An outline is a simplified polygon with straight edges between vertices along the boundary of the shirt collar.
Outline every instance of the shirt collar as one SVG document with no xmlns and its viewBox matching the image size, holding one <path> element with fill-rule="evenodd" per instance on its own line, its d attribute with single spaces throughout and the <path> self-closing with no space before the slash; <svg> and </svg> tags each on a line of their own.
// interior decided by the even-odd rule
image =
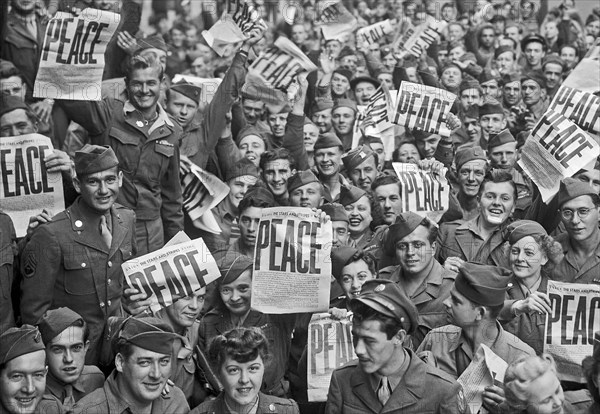
<svg viewBox="0 0 600 414">
<path fill-rule="evenodd" d="M 66 384 L 65 384 L 53 375 L 51 371 L 49 371 L 47 376 L 46 383 L 46 389 L 54 396 L 58 398 L 62 403 L 62 398 L 63 394 Z M 86 392 L 82 382 L 81 374 L 74 384 L 71 384 L 73 389 L 83 394 L 86 394 Z"/>
<path fill-rule="evenodd" d="M 170 119 L 168 114 L 162 107 L 158 102 L 157 107 L 158 117 L 151 127 L 148 133 L 150 133 L 160 126 L 164 124 L 169 125 L 167 126 L 173 127 L 174 125 Z M 128 100 L 123 104 L 123 111 L 125 115 L 129 114 L 129 113 L 137 111 L 137 110 L 131 102 L 132 101 Z"/>
<path fill-rule="evenodd" d="M 392 374 L 387 376 L 388 382 L 391 389 L 391 393 L 395 392 L 394 391 L 402 381 L 404 375 L 408 369 L 410 363 L 411 357 L 409 353 L 403 347 L 402 350 L 404 353 L 404 361 L 401 367 L 396 372 Z M 375 373 L 369 375 L 369 381 L 372 388 L 376 394 L 379 387 L 381 380 L 383 376 Z"/>
</svg>

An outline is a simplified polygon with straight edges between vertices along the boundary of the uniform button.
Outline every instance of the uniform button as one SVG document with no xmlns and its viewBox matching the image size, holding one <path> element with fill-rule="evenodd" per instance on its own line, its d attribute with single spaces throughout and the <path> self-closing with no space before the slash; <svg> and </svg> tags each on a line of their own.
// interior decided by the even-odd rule
<svg viewBox="0 0 600 414">
<path fill-rule="evenodd" d="M 87 266 L 86 263 L 81 263 L 81 267 L 84 268 Z"/>
<path fill-rule="evenodd" d="M 112 262 L 110 261 L 109 260 L 107 264 L 109 268 L 112 267 Z"/>
<path fill-rule="evenodd" d="M 104 302 L 100 302 L 100 304 L 99 304 L 101 308 L 104 308 L 105 307 L 105 303 Z"/>
<path fill-rule="evenodd" d="M 107 303 L 107 304 L 110 308 L 111 304 L 111 300 L 108 300 Z"/>
<path fill-rule="evenodd" d="M 275 410 L 275 408 L 274 404 L 271 403 L 269 406 L 269 410 L 272 412 L 276 411 Z"/>
<path fill-rule="evenodd" d="M 111 285 L 112 281 L 111 279 L 107 279 L 107 285 Z"/>
</svg>

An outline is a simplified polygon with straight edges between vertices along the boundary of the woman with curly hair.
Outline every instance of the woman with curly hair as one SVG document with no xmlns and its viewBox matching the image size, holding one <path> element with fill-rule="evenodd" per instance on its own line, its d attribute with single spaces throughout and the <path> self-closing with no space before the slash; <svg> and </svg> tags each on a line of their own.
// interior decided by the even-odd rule
<svg viewBox="0 0 600 414">
<path fill-rule="evenodd" d="M 379 252 L 382 240 L 383 231 L 385 223 L 381 208 L 379 204 L 370 193 L 351 185 L 341 187 L 339 202 L 344 208 L 348 217 L 350 238 L 347 245 L 373 253 L 379 260 Z"/>
<path fill-rule="evenodd" d="M 507 409 L 502 411 L 513 414 L 566 414 L 579 412 L 582 408 L 578 402 L 574 406 L 569 400 L 576 401 L 570 395 L 576 396 L 577 391 L 564 393 L 557 375 L 556 365 L 551 355 L 547 354 L 536 356 L 524 357 L 510 364 L 505 372 L 504 383 L 505 396 L 506 400 L 502 407 Z"/>
<path fill-rule="evenodd" d="M 267 395 L 260 392 L 265 370 L 265 363 L 270 359 L 268 340 L 259 328 L 255 327 L 247 328 L 242 327 L 232 329 L 213 338 L 209 344 L 207 353 L 209 362 L 223 386 L 223 390 L 214 400 L 206 401 L 194 409 L 190 414 L 219 413 L 259 414 L 276 412 L 287 414 L 298 414 L 299 410 L 295 401 Z"/>
<path fill-rule="evenodd" d="M 586 357 L 582 362 L 582 366 L 585 378 L 586 378 L 588 390 L 593 400 L 593 405 L 590 407 L 589 414 L 600 414 L 600 332 L 596 332 L 594 340 L 593 352 L 592 356 Z"/>
<path fill-rule="evenodd" d="M 527 220 L 521 220 L 510 224 L 506 229 L 506 234 L 508 241 L 508 255 L 510 267 L 513 273 L 513 278 L 507 291 L 504 306 L 500 314 L 499 319 L 507 331 L 514 334 L 532 347 L 539 355 L 543 350 L 543 340 L 546 315 L 551 311 L 550 301 L 546 292 L 549 272 L 553 266 L 562 260 L 562 249 L 559 243 L 552 238 L 539 223 Z"/>
</svg>

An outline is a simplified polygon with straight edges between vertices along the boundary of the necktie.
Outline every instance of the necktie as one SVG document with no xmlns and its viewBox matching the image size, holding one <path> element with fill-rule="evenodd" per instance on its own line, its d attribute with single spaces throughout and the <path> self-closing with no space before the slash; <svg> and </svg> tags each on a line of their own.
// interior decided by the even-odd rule
<svg viewBox="0 0 600 414">
<path fill-rule="evenodd" d="M 105 242 L 109 249 L 110 249 L 112 242 L 112 235 L 109 228 L 107 224 L 107 220 L 105 215 L 102 215 L 100 219 L 100 233 L 103 240 Z"/>
<path fill-rule="evenodd" d="M 382 377 L 381 380 L 380 385 L 377 392 L 378 398 L 384 407 L 391 395 L 389 383 L 387 377 Z"/>
<path fill-rule="evenodd" d="M 75 400 L 73 394 L 73 387 L 70 383 L 65 386 L 65 397 L 63 401 L 63 407 L 66 413 L 72 413 L 73 411 L 73 407 L 75 403 Z"/>
<path fill-rule="evenodd" d="M 37 26 L 35 18 L 30 18 L 28 19 L 27 20 L 27 27 L 28 31 L 32 34 L 33 38 L 37 39 Z"/>
</svg>

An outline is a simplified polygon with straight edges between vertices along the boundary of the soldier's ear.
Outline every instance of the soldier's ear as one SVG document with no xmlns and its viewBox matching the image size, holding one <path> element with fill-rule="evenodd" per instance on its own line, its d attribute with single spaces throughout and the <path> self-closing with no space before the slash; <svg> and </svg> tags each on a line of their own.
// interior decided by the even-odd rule
<svg viewBox="0 0 600 414">
<path fill-rule="evenodd" d="M 400 329 L 396 334 L 393 339 L 393 344 L 396 346 L 402 346 L 406 338 L 407 334 L 405 330 L 404 329 Z"/>
<path fill-rule="evenodd" d="M 74 176 L 72 182 L 73 180 L 73 185 L 75 189 L 78 194 L 81 194 L 81 182 L 80 182 L 78 177 L 76 176 Z"/>
<path fill-rule="evenodd" d="M 115 367 L 118 372 L 121 373 L 123 372 L 124 357 L 123 356 L 121 353 L 117 353 L 117 354 L 115 357 Z"/>
</svg>

